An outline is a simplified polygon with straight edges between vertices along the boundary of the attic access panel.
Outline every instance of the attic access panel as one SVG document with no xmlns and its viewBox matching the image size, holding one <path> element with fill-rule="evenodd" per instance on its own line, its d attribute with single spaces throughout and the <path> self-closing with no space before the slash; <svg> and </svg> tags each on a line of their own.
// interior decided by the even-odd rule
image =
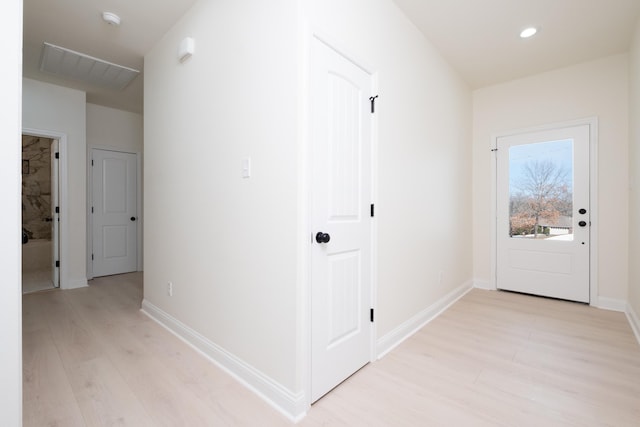
<svg viewBox="0 0 640 427">
<path fill-rule="evenodd" d="M 40 70 L 67 79 L 81 81 L 98 86 L 114 90 L 123 90 L 140 72 L 134 69 L 115 64 L 58 46 L 45 42 L 42 54 Z"/>
</svg>

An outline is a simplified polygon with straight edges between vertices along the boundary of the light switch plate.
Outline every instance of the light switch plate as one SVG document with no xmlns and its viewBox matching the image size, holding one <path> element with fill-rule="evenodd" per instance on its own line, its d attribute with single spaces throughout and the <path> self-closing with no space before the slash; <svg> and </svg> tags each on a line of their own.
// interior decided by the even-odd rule
<svg viewBox="0 0 640 427">
<path fill-rule="evenodd" d="M 245 178 L 250 178 L 251 176 L 251 157 L 247 157 L 242 159 L 242 177 Z"/>
</svg>

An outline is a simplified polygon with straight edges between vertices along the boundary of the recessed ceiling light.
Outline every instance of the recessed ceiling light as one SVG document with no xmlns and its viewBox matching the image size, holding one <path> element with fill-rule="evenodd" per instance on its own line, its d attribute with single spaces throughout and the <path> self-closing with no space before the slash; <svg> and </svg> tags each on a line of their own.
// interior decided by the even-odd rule
<svg viewBox="0 0 640 427">
<path fill-rule="evenodd" d="M 103 12 L 102 17 L 104 21 L 108 24 L 116 27 L 120 25 L 121 20 L 119 16 L 114 13 L 110 12 Z"/>
<path fill-rule="evenodd" d="M 530 27 L 525 29 L 520 33 L 520 37 L 523 38 L 529 38 L 533 36 L 537 33 L 538 29 L 534 27 Z"/>
</svg>

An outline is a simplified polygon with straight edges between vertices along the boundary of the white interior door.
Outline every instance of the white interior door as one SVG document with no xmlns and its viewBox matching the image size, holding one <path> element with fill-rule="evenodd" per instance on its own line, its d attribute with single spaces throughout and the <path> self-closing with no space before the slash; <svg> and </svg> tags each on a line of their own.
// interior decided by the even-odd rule
<svg viewBox="0 0 640 427">
<path fill-rule="evenodd" d="M 312 55 L 312 179 L 312 339 L 312 402 L 317 400 L 345 379 L 370 361 L 372 332 L 370 315 L 371 299 L 371 219 L 370 215 L 371 191 L 371 128 L 372 118 L 369 101 L 371 93 L 371 75 L 320 41 L 314 40 Z"/>
<path fill-rule="evenodd" d="M 60 223 L 59 214 L 60 201 L 59 192 L 59 141 L 53 138 L 51 146 L 51 207 L 52 229 L 52 280 L 54 287 L 60 287 L 60 258 L 59 243 L 60 236 L 59 227 Z"/>
<path fill-rule="evenodd" d="M 111 275 L 137 271 L 137 159 L 135 154 L 95 149 L 92 156 L 93 182 L 93 276 Z"/>
<path fill-rule="evenodd" d="M 496 271 L 497 288 L 581 302 L 590 302 L 589 260 L 590 244 L 589 155 L 589 124 L 559 129 L 533 132 L 497 138 L 497 266 Z"/>
</svg>

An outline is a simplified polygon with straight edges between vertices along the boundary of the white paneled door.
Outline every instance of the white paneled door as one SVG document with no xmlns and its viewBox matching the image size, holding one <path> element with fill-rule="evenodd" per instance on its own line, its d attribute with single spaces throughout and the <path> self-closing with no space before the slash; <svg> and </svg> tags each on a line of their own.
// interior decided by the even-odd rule
<svg viewBox="0 0 640 427">
<path fill-rule="evenodd" d="M 137 207 L 137 158 L 135 154 L 104 150 L 94 149 L 92 153 L 93 193 L 93 274 L 95 277 L 137 271 L 137 228 L 138 224 Z"/>
<path fill-rule="evenodd" d="M 312 350 L 311 401 L 315 401 L 370 361 L 372 336 L 371 312 L 372 266 L 371 167 L 372 116 L 370 102 L 372 82 L 371 75 L 320 41 L 314 38 L 312 54 L 311 85 L 312 195 Z"/>
<path fill-rule="evenodd" d="M 590 142 L 590 125 L 578 125 L 557 129 L 532 132 L 497 138 L 497 265 L 496 272 L 497 288 L 502 289 L 581 302 L 590 302 L 590 231 L 591 223 L 589 162 Z"/>
</svg>

